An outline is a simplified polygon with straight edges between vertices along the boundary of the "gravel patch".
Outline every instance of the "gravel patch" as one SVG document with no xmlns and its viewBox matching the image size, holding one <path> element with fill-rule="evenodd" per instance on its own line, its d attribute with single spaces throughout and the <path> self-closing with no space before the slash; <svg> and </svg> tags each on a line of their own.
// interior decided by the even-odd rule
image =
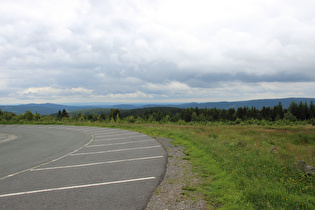
<svg viewBox="0 0 315 210">
<path fill-rule="evenodd" d="M 147 206 L 146 210 L 159 210 L 163 209 L 165 210 L 192 209 L 197 210 L 204 209 L 208 209 L 206 206 L 206 202 L 202 199 L 202 195 L 196 191 L 196 187 L 201 184 L 198 178 L 198 174 L 192 172 L 192 165 L 188 163 L 187 158 L 183 151 L 185 147 L 175 146 L 171 143 L 172 139 L 157 137 L 156 140 L 160 142 L 164 146 L 168 153 L 168 162 L 165 176 L 162 182 L 159 186 L 154 192 Z"/>
</svg>

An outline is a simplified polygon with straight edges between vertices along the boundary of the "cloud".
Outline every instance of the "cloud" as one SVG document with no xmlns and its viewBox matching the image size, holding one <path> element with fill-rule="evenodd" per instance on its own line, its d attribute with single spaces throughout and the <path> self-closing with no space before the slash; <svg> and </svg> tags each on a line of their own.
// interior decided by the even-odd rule
<svg viewBox="0 0 315 210">
<path fill-rule="evenodd" d="M 30 96 L 34 100 L 43 95 L 55 94 L 55 100 L 79 100 L 80 94 L 90 95 L 91 100 L 107 100 L 105 96 L 113 100 L 124 99 L 150 99 L 155 100 L 177 98 L 193 99 L 197 94 L 199 100 L 203 100 L 199 90 L 208 100 L 211 94 L 217 94 L 216 88 L 224 88 L 220 94 L 226 95 L 225 100 L 232 98 L 245 98 L 245 93 L 235 91 L 232 97 L 226 84 L 240 84 L 245 87 L 254 85 L 264 91 L 263 84 L 281 83 L 284 88 L 288 84 L 298 90 L 301 83 L 309 84 L 315 80 L 315 42 L 314 1 L 309 0 L 302 3 L 296 0 L 259 1 L 243 0 L 238 1 L 226 0 L 216 2 L 203 0 L 189 1 L 178 0 L 170 1 L 162 0 L 146 1 L 142 0 L 120 1 L 109 0 L 103 1 L 76 0 L 62 1 L 31 1 L 27 0 L 5 1 L 1 0 L 0 15 L 1 32 L 0 37 L 0 91 L 3 96 L 17 101 L 22 97 Z M 275 95 L 299 95 L 302 90 L 295 92 L 284 90 L 267 92 L 260 96 Z M 67 94 L 72 94 L 78 98 L 61 98 Z M 80 86 L 82 91 L 75 91 Z M 259 95 L 251 94 L 254 98 Z M 309 96 L 315 96 L 307 92 Z"/>
<path fill-rule="evenodd" d="M 191 86 L 190 88 L 187 84 L 181 83 L 177 81 L 172 81 L 172 82 L 161 84 L 148 83 L 144 85 L 144 88 L 147 88 L 150 92 L 159 93 L 164 95 L 169 94 L 169 95 L 178 94 L 186 94 L 191 91 Z"/>
<path fill-rule="evenodd" d="M 92 94 L 93 90 L 91 90 L 84 88 L 80 87 L 76 88 L 64 89 L 60 89 L 49 87 L 32 87 L 18 92 L 21 96 L 28 97 L 48 97 L 46 98 L 52 97 L 72 95 L 88 95 Z"/>
<path fill-rule="evenodd" d="M 151 94 L 146 94 L 140 91 L 137 91 L 133 93 L 117 94 L 109 94 L 105 97 L 108 97 L 112 99 L 134 99 L 149 98 L 153 98 L 153 95 Z"/>
</svg>

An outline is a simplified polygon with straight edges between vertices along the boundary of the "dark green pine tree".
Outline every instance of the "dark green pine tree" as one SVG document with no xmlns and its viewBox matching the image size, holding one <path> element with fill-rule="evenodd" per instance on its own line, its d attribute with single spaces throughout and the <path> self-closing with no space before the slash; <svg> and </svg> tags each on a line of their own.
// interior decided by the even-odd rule
<svg viewBox="0 0 315 210">
<path fill-rule="evenodd" d="M 301 120 L 305 120 L 306 119 L 306 115 L 305 110 L 306 112 L 305 105 L 301 102 L 300 101 L 298 108 L 298 119 Z"/>
<path fill-rule="evenodd" d="M 304 107 L 305 119 L 308 120 L 310 119 L 310 110 L 308 105 L 306 101 L 305 100 Z"/>
<path fill-rule="evenodd" d="M 299 109 L 297 103 L 296 103 L 293 101 L 292 101 L 288 109 L 289 112 L 298 119 L 299 119 Z"/>
<path fill-rule="evenodd" d="M 66 110 L 64 109 L 63 108 L 61 115 L 62 119 L 64 117 L 68 118 L 66 117 L 70 117 L 69 116 Z"/>
<path fill-rule="evenodd" d="M 62 118 L 62 114 L 60 110 L 58 112 L 57 118 L 60 119 Z"/>
<path fill-rule="evenodd" d="M 111 109 L 110 116 L 109 114 L 110 119 L 113 119 L 116 123 L 117 118 L 121 118 L 121 114 L 119 109 Z"/>
<path fill-rule="evenodd" d="M 314 119 L 315 117 L 315 104 L 314 106 L 313 101 L 310 102 L 309 114 L 310 112 L 309 116 L 310 114 L 309 119 Z"/>
</svg>

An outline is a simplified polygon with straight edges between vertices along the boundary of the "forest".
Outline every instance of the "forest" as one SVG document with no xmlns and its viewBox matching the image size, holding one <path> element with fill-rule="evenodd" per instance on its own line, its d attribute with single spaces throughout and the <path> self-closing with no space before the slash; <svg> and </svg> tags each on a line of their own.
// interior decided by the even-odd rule
<svg viewBox="0 0 315 210">
<path fill-rule="evenodd" d="M 242 107 L 225 109 L 209 108 L 187 108 L 161 107 L 157 107 L 137 109 L 128 110 L 120 109 L 111 109 L 103 112 L 100 110 L 95 111 L 91 110 L 87 111 L 83 110 L 69 113 L 64 109 L 58 111 L 58 113 L 50 115 L 42 115 L 35 112 L 27 111 L 23 114 L 17 115 L 11 112 L 4 112 L 0 110 L 0 123 L 17 123 L 23 121 L 78 121 L 82 122 L 87 121 L 94 122 L 96 121 L 108 123 L 110 122 L 115 123 L 164 123 L 187 124 L 209 124 L 213 123 L 234 124 L 257 124 L 279 122 L 286 124 L 297 122 L 301 122 L 315 124 L 315 107 L 312 100 L 310 104 L 301 102 L 300 103 L 292 102 L 288 108 L 283 108 L 281 102 L 277 105 L 273 107 L 264 107 L 261 109 L 246 106 Z"/>
</svg>

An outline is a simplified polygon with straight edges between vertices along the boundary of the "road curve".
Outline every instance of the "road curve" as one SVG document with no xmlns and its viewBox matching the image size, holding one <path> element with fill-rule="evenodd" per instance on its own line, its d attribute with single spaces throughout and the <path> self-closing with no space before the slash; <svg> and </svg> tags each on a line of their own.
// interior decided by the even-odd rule
<svg viewBox="0 0 315 210">
<path fill-rule="evenodd" d="M 140 133 L 117 129 L 88 127 L 43 125 L 39 126 L 29 125 L 0 125 L 0 133 L 17 135 L 17 139 L 0 143 L 0 209 L 144 209 L 151 196 L 153 191 L 160 183 L 165 173 L 167 158 L 167 153 L 159 143 L 151 137 Z"/>
</svg>

